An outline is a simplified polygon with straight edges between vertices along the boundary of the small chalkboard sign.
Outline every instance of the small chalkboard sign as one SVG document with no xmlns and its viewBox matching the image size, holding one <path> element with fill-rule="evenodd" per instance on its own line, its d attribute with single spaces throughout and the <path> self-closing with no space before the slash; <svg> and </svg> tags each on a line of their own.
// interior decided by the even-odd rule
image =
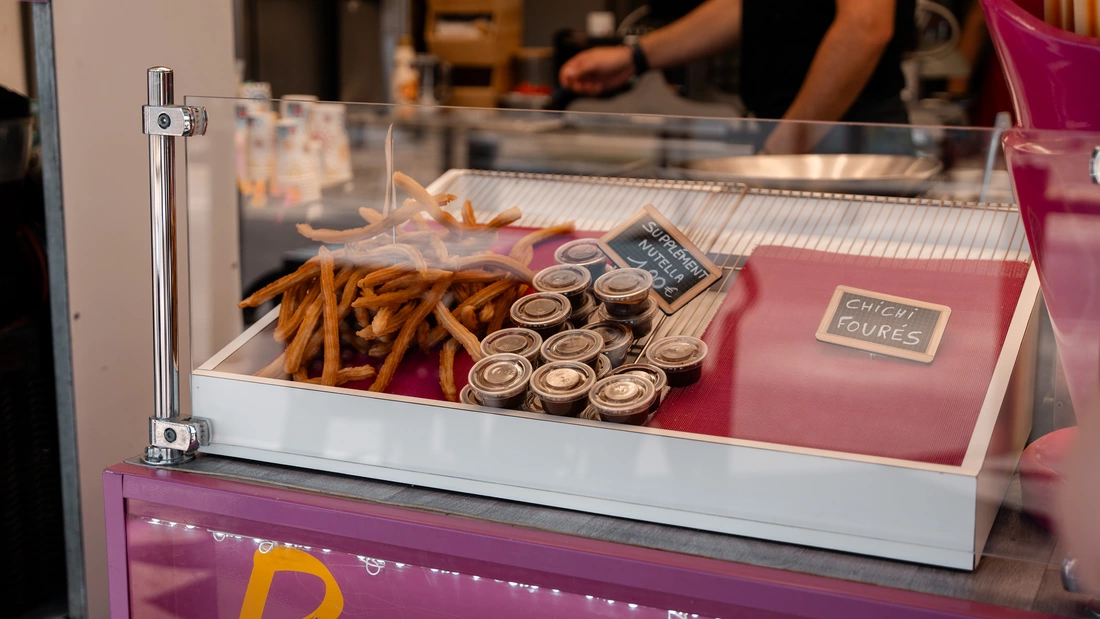
<svg viewBox="0 0 1100 619">
<path fill-rule="evenodd" d="M 599 239 L 599 245 L 617 265 L 627 268 L 641 268 L 650 272 L 654 279 L 653 298 L 667 315 L 674 313 L 720 278 L 721 270 L 674 225 L 651 205 L 646 205 L 629 219 Z"/>
<path fill-rule="evenodd" d="M 887 355 L 928 363 L 932 362 L 944 333 L 951 311 L 949 307 L 845 286 L 837 286 L 816 334 L 818 340 Z"/>
</svg>

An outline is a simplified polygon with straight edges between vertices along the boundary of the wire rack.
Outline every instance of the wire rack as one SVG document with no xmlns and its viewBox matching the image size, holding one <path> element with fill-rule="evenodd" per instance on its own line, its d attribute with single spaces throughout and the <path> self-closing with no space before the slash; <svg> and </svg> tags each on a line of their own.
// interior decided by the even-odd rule
<svg viewBox="0 0 1100 619">
<path fill-rule="evenodd" d="M 662 318 L 649 337 L 636 343 L 631 356 L 636 359 L 649 341 L 674 334 L 701 335 L 717 311 L 734 278 L 757 246 L 770 245 L 827 252 L 835 255 L 924 260 L 929 268 L 951 270 L 953 260 L 1030 261 L 1031 257 L 1017 206 L 1010 204 L 951 201 L 750 189 L 742 184 L 699 181 L 573 176 L 466 170 L 454 170 L 431 186 L 432 192 L 449 192 L 471 201 L 480 220 L 515 205 L 525 213 L 519 224 L 528 227 L 544 227 L 572 220 L 578 230 L 603 231 L 615 226 L 647 204 L 652 204 L 713 259 L 723 272 L 721 279 L 673 315 Z"/>
</svg>

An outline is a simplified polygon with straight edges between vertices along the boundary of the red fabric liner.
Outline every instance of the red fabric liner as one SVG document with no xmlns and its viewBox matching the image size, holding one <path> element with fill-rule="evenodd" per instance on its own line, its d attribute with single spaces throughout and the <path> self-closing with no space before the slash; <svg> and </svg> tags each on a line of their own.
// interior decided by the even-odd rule
<svg viewBox="0 0 1100 619">
<path fill-rule="evenodd" d="M 439 347 L 428 355 L 421 352 L 413 341 L 386 392 L 397 395 L 446 401 L 439 383 Z M 588 231 L 577 231 L 572 234 L 552 238 L 535 246 L 530 267 L 534 272 L 555 264 L 554 253 L 557 248 L 567 242 L 581 238 L 599 238 L 604 232 Z M 506 255 L 517 242 L 535 229 L 518 227 L 508 227 L 500 230 L 497 244 L 493 247 L 492 252 Z M 343 365 L 348 367 L 370 364 L 379 369 L 383 361 L 372 358 L 346 346 L 342 349 Z M 455 361 L 455 376 L 457 388 L 461 390 L 467 383 L 467 377 L 473 363 L 468 354 L 460 350 Z M 345 383 L 344 388 L 368 390 L 374 378 L 368 380 Z M 318 359 L 311 364 L 310 376 L 320 376 L 322 361 Z"/>
<path fill-rule="evenodd" d="M 673 391 L 650 423 L 651 427 L 785 445 L 956 466 L 961 464 L 1029 267 L 1021 262 L 954 260 L 911 260 L 853 256 L 770 246 L 756 247 L 703 337 L 710 349 L 701 381 L 687 388 Z M 949 306 L 953 311 L 934 361 L 928 365 L 815 340 L 815 333 L 838 284 Z"/>
</svg>

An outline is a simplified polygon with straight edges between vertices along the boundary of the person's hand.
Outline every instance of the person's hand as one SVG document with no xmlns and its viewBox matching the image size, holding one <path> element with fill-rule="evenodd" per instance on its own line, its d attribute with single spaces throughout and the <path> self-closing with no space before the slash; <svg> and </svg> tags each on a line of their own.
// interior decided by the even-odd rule
<svg viewBox="0 0 1100 619">
<path fill-rule="evenodd" d="M 631 49 L 622 45 L 617 47 L 599 47 L 587 50 L 573 57 L 562 66 L 559 77 L 562 86 L 576 93 L 587 95 L 596 95 L 626 84 L 633 75 L 633 62 Z"/>
</svg>

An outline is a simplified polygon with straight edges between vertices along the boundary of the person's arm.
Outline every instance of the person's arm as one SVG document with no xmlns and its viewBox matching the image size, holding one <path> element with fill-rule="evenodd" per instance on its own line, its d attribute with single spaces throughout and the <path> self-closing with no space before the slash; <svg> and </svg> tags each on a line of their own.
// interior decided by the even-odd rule
<svg viewBox="0 0 1100 619">
<path fill-rule="evenodd" d="M 896 2 L 881 0 L 837 0 L 836 17 L 819 45 L 809 70 L 795 99 L 784 115 L 783 120 L 834 121 L 841 119 L 858 97 L 873 73 L 886 47 L 893 37 Z M 825 127 L 795 123 L 781 123 L 773 131 L 764 145 L 763 154 L 787 154 L 808 152 L 825 133 Z"/>
<path fill-rule="evenodd" d="M 836 17 L 819 46 L 808 73 L 796 98 L 783 117 L 789 120 L 837 121 L 842 117 L 856 100 L 871 77 L 885 49 L 893 37 L 896 2 L 879 0 L 837 0 Z"/>
<path fill-rule="evenodd" d="M 742 0 L 708 0 L 683 18 L 665 27 L 643 36 L 639 43 L 652 69 L 659 69 L 679 65 L 708 56 L 734 44 L 740 36 Z M 626 46 L 594 48 L 578 54 L 563 65 L 558 78 L 563 86 L 578 93 L 593 95 L 625 84 L 634 75 L 631 51 Z"/>
</svg>

